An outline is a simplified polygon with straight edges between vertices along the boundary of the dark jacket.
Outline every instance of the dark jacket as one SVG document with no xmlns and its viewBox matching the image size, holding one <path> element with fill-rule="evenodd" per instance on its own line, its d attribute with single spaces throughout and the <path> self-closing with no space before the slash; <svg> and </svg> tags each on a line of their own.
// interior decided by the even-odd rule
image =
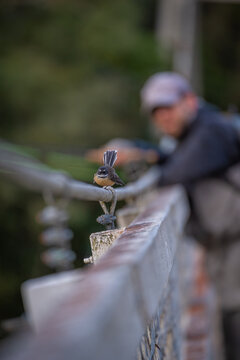
<svg viewBox="0 0 240 360">
<path fill-rule="evenodd" d="M 168 156 L 160 156 L 159 162 L 161 166 L 162 172 L 160 181 L 160 185 L 167 185 L 180 183 L 186 186 L 204 178 L 223 174 L 225 170 L 234 164 L 240 161 L 240 145 L 239 136 L 235 126 L 230 120 L 224 119 L 219 111 L 212 107 L 203 104 L 199 109 L 196 117 L 184 130 L 179 140 L 179 144 L 172 154 Z"/>
</svg>

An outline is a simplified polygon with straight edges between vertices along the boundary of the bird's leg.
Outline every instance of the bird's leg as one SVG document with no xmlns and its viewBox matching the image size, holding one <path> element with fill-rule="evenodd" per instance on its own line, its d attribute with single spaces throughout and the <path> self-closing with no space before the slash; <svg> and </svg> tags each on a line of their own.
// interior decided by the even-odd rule
<svg viewBox="0 0 240 360">
<path fill-rule="evenodd" d="M 113 196 L 112 197 L 112 202 L 110 208 L 109 214 L 114 215 L 115 207 L 116 209 L 117 198 L 115 189 L 114 189 L 110 186 L 104 186 L 103 188 L 107 190 L 110 190 L 111 191 Z"/>
</svg>

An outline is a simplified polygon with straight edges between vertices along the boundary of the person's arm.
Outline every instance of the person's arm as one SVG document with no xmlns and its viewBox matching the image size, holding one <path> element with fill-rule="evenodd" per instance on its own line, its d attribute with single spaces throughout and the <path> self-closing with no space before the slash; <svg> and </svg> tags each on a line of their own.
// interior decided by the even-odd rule
<svg viewBox="0 0 240 360">
<path fill-rule="evenodd" d="M 238 155 L 238 148 L 236 135 L 232 127 L 221 124 L 217 125 L 210 122 L 207 126 L 203 126 L 196 129 L 194 131 L 186 140 L 181 143 L 175 152 L 170 157 L 166 163 L 162 167 L 162 173 L 160 181 L 160 185 L 165 185 L 179 183 L 185 184 L 205 177 L 213 175 L 227 168 L 234 160 Z"/>
<path fill-rule="evenodd" d="M 161 163 L 166 160 L 167 155 L 163 152 L 156 146 L 150 143 L 143 140 L 134 140 L 118 139 L 114 139 L 100 148 L 96 149 L 92 149 L 87 152 L 85 156 L 88 160 L 100 163 L 102 162 L 103 153 L 109 149 L 114 149 L 118 151 L 117 161 L 116 164 L 119 165 L 123 165 L 128 163 L 133 162 L 144 160 L 150 164 Z"/>
<path fill-rule="evenodd" d="M 152 151 L 155 156 L 155 161 L 153 161 L 153 163 L 156 162 L 159 164 L 161 164 L 165 162 L 168 159 L 169 155 L 169 154 L 162 150 L 159 146 L 147 141 L 140 139 L 136 139 L 132 141 L 135 147 L 144 151 L 148 152 Z"/>
</svg>

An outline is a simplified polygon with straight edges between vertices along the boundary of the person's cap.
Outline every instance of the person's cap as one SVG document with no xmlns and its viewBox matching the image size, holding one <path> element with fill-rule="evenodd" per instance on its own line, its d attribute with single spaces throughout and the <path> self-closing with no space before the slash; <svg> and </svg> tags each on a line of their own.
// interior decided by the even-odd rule
<svg viewBox="0 0 240 360">
<path fill-rule="evenodd" d="M 164 72 L 160 73 L 156 73 L 147 80 L 142 89 L 141 92 L 142 109 L 146 112 L 152 112 L 155 108 L 163 106 L 171 106 L 175 104 L 186 94 L 192 92 L 192 88 L 188 82 L 184 77 L 177 73 L 171 72 Z"/>
</svg>

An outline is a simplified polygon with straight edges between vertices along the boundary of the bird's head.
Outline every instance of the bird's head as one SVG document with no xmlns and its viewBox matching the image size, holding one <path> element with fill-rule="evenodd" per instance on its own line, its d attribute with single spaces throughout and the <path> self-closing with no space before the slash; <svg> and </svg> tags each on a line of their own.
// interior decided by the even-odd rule
<svg viewBox="0 0 240 360">
<path fill-rule="evenodd" d="M 103 166 L 99 167 L 99 168 L 97 172 L 98 177 L 104 178 L 108 176 L 108 168 L 107 170 L 106 166 Z"/>
</svg>

